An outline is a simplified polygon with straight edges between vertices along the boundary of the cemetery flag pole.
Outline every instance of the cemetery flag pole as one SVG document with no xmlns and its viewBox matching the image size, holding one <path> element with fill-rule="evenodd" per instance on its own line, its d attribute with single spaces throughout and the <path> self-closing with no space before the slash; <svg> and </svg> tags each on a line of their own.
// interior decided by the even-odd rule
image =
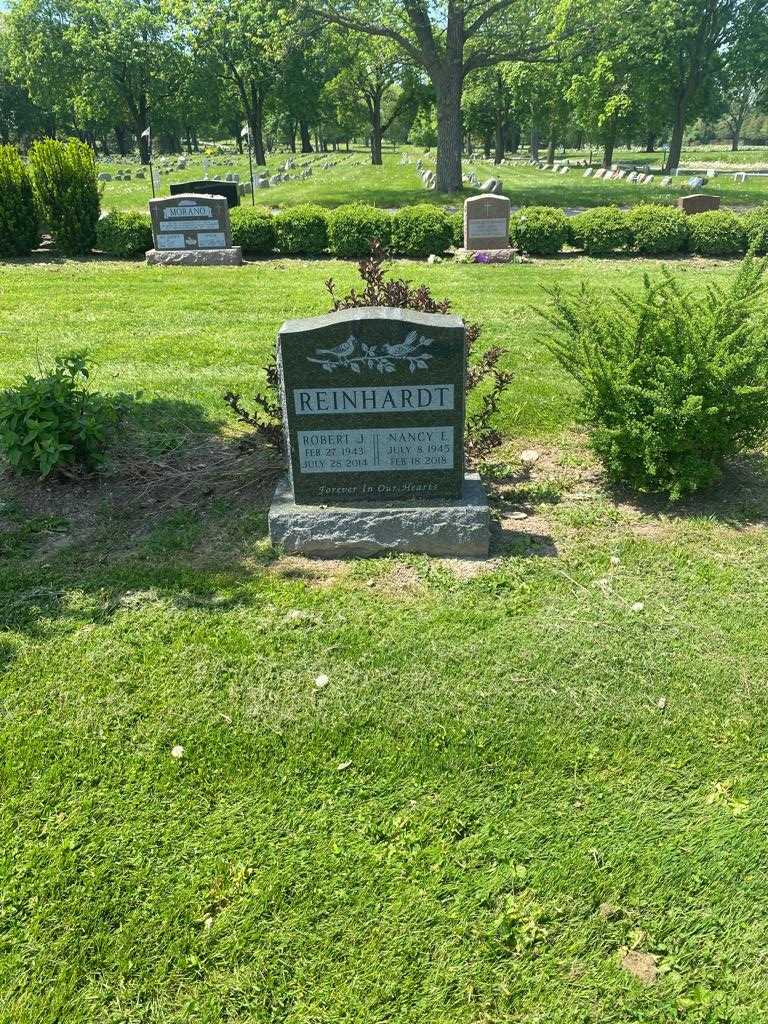
<svg viewBox="0 0 768 1024">
<path fill-rule="evenodd" d="M 251 145 L 250 132 L 248 124 L 246 124 L 241 131 L 241 138 L 246 139 L 248 151 L 249 159 L 250 177 L 251 187 L 252 205 L 255 205 L 255 194 Z"/>
<path fill-rule="evenodd" d="M 152 151 L 151 128 L 147 127 L 144 132 L 141 133 L 141 138 L 146 139 L 147 145 L 152 193 L 153 198 L 155 198 L 155 185 L 154 172 L 152 162 Z"/>
</svg>

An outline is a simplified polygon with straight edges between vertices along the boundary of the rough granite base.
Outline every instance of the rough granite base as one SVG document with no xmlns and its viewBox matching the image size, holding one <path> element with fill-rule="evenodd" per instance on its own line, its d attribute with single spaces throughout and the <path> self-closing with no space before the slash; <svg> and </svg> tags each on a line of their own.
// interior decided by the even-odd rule
<svg viewBox="0 0 768 1024">
<path fill-rule="evenodd" d="M 242 266 L 242 250 L 239 245 L 226 248 L 189 250 L 162 250 L 152 249 L 146 252 L 146 261 L 147 265 L 164 266 Z"/>
<path fill-rule="evenodd" d="M 437 500 L 430 503 L 372 503 L 368 505 L 346 506 L 296 505 L 289 479 L 285 476 L 278 482 L 269 512 L 269 533 L 272 544 L 281 547 L 288 553 L 298 553 L 320 557 L 367 556 L 390 552 L 421 553 L 444 557 L 479 558 L 488 556 L 490 537 L 490 517 L 487 497 L 477 474 L 465 474 L 463 497 L 453 500 Z"/>
</svg>

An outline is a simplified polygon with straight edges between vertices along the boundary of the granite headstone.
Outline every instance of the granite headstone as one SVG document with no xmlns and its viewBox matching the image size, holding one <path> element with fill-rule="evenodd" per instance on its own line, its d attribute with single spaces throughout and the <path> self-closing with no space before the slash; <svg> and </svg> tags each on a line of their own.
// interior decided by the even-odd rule
<svg viewBox="0 0 768 1024">
<path fill-rule="evenodd" d="M 171 195 L 188 194 L 196 194 L 222 196 L 226 198 L 230 208 L 241 204 L 237 182 L 205 179 L 201 180 L 171 183 L 170 188 Z"/>
<path fill-rule="evenodd" d="M 464 323 L 457 317 L 427 314 L 384 307 L 353 309 L 283 324 L 278 337 L 278 360 L 291 480 L 296 503 L 320 504 L 460 497 L 464 478 L 464 386 L 466 363 Z"/>
<path fill-rule="evenodd" d="M 228 204 L 224 197 L 195 194 L 183 194 L 175 196 L 151 199 L 149 204 L 154 246 L 146 255 L 149 264 L 228 265 L 238 265 L 243 262 L 240 246 L 232 246 Z"/>
<path fill-rule="evenodd" d="M 472 250 L 493 250 L 509 248 L 509 225 L 511 204 L 508 198 L 500 195 L 484 194 L 468 198 L 464 206 L 464 248 Z"/>
</svg>

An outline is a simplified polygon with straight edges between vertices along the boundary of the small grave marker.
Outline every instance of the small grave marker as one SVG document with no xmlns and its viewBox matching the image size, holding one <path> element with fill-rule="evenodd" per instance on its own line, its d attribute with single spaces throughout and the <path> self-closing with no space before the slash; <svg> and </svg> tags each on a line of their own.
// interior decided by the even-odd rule
<svg viewBox="0 0 768 1024">
<path fill-rule="evenodd" d="M 511 204 L 507 197 L 493 194 L 485 194 L 468 198 L 464 206 L 464 245 L 466 249 L 482 249 L 493 250 L 509 248 L 509 224 Z"/>
<path fill-rule="evenodd" d="M 678 198 L 677 205 L 683 212 L 690 215 L 719 209 L 721 201 L 721 197 L 712 195 L 702 194 L 693 194 L 686 196 L 682 196 Z"/>
</svg>

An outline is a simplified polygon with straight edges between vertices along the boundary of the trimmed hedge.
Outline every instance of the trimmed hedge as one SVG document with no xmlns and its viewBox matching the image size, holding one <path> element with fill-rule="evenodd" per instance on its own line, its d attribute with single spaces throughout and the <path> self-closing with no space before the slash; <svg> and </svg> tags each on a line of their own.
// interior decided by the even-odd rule
<svg viewBox="0 0 768 1024">
<path fill-rule="evenodd" d="M 392 217 L 387 212 L 362 203 L 357 203 L 338 207 L 328 213 L 328 242 L 331 253 L 341 257 L 364 257 L 370 253 L 372 243 L 377 240 L 385 249 L 390 245 L 392 230 Z"/>
<path fill-rule="evenodd" d="M 52 139 L 45 139 L 34 144 L 30 150 L 29 161 L 36 197 L 42 214 L 49 227 L 58 251 L 67 256 L 85 255 L 96 246 L 96 229 L 100 214 L 100 194 L 94 153 L 90 146 L 76 139 L 63 142 Z"/>
<path fill-rule="evenodd" d="M 630 241 L 630 234 L 625 213 L 615 206 L 592 208 L 574 216 L 570 221 L 571 237 L 575 245 L 585 250 L 588 255 L 605 255 L 626 247 Z"/>
<path fill-rule="evenodd" d="M 745 230 L 747 247 L 752 251 L 760 255 L 768 254 L 768 207 L 764 206 L 746 213 L 741 220 Z"/>
<path fill-rule="evenodd" d="M 392 216 L 392 247 L 395 252 L 403 256 L 420 257 L 443 253 L 451 243 L 453 238 L 453 224 L 445 211 L 438 207 L 427 204 L 422 204 L 417 206 L 401 208 Z"/>
<path fill-rule="evenodd" d="M 277 248 L 283 256 L 296 255 L 314 256 L 321 255 L 328 246 L 328 213 L 323 208 L 313 204 L 304 204 L 284 210 L 275 217 L 275 224 Z"/>
<path fill-rule="evenodd" d="M 268 210 L 250 206 L 238 206 L 230 210 L 230 218 L 233 245 L 241 246 L 244 256 L 269 256 L 273 254 L 277 242 L 276 219 Z"/>
<path fill-rule="evenodd" d="M 453 236 L 452 244 L 455 248 L 459 249 L 464 247 L 464 216 L 463 211 L 450 215 L 450 220 Z"/>
<path fill-rule="evenodd" d="M 731 211 L 713 210 L 688 216 L 689 246 L 690 251 L 699 255 L 712 256 L 737 255 L 746 249 L 746 233 L 741 219 Z"/>
<path fill-rule="evenodd" d="M 143 254 L 153 246 L 151 223 L 149 215 L 133 211 L 127 212 L 113 210 L 99 220 L 96 230 L 96 247 L 108 255 L 119 257 L 131 257 Z"/>
<path fill-rule="evenodd" d="M 560 251 L 569 238 L 569 219 L 563 211 L 554 207 L 534 206 L 519 210 L 512 214 L 510 221 L 510 239 L 519 250 L 534 255 L 554 255 Z"/>
<path fill-rule="evenodd" d="M 661 205 L 645 204 L 630 209 L 625 216 L 630 235 L 630 246 L 634 252 L 645 255 L 663 255 L 684 252 L 688 242 L 688 222 L 690 218 L 677 208 Z"/>
<path fill-rule="evenodd" d="M 0 150 L 0 256 L 18 257 L 27 255 L 38 245 L 40 238 L 39 218 L 30 175 L 16 148 L 9 145 L 1 145 Z"/>
</svg>

